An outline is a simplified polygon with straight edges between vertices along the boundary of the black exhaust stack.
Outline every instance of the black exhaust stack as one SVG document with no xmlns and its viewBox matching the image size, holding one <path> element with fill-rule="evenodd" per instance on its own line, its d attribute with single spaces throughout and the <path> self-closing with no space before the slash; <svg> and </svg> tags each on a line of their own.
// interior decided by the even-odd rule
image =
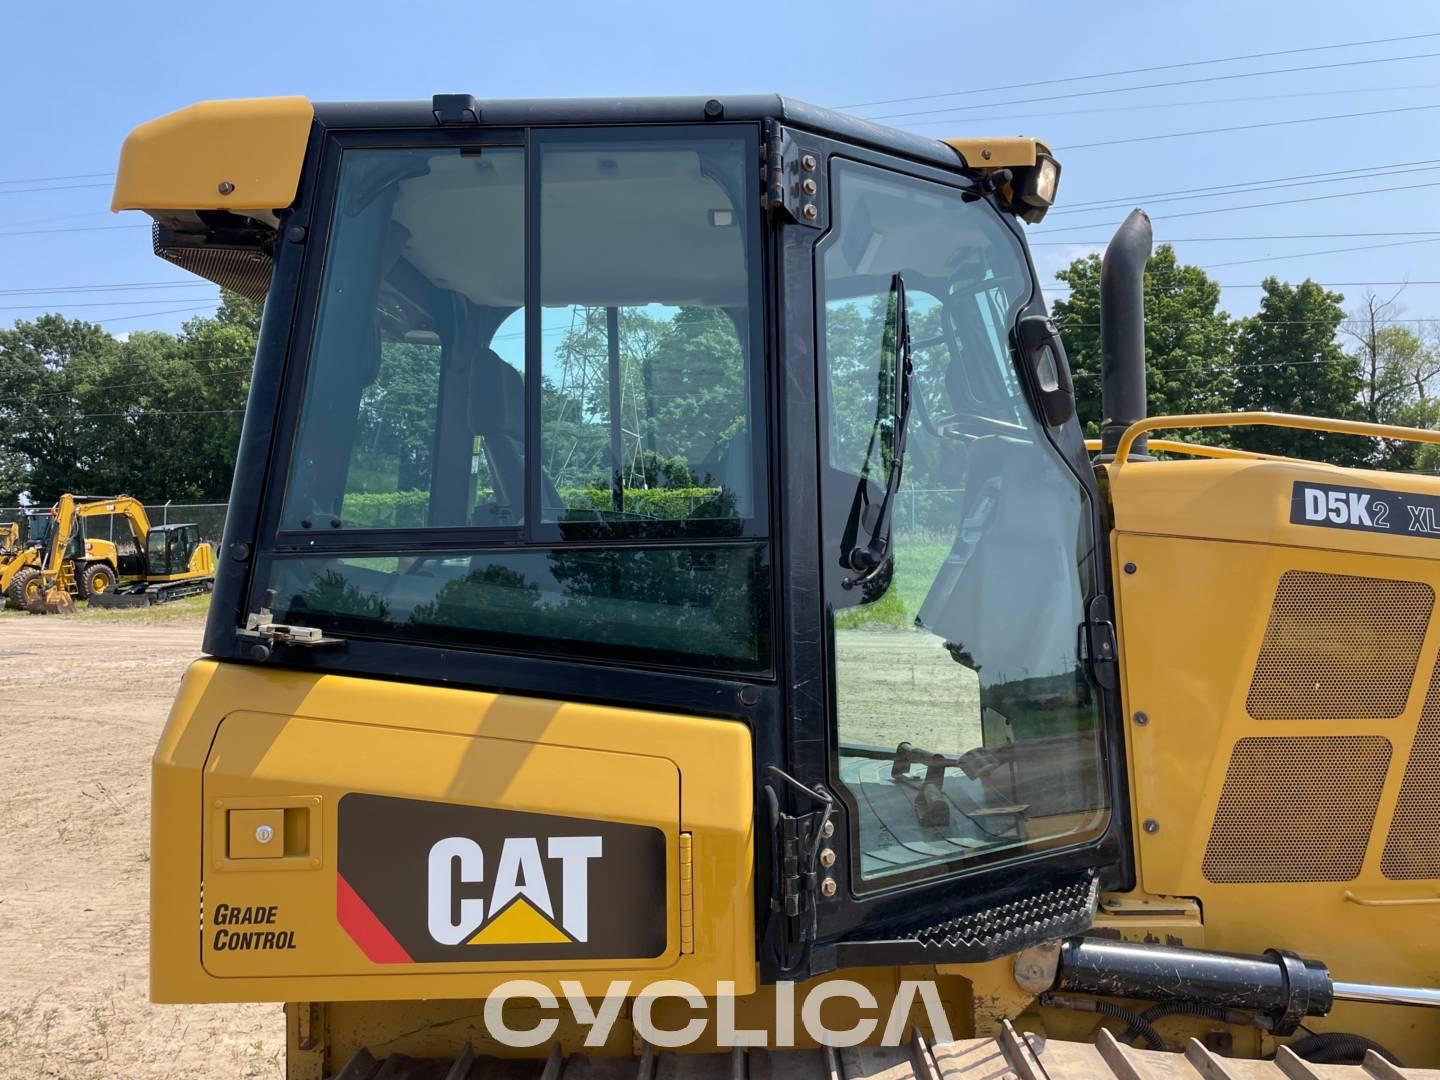
<svg viewBox="0 0 1440 1080">
<path fill-rule="evenodd" d="M 1112 459 L 1123 432 L 1134 422 L 1146 417 L 1146 391 L 1144 297 L 1144 271 L 1152 250 L 1153 233 L 1150 219 L 1144 211 L 1135 208 L 1118 228 L 1103 256 L 1100 284 L 1101 362 L 1102 394 L 1101 461 Z M 1136 440 L 1131 456 L 1146 456 L 1146 438 Z"/>
</svg>

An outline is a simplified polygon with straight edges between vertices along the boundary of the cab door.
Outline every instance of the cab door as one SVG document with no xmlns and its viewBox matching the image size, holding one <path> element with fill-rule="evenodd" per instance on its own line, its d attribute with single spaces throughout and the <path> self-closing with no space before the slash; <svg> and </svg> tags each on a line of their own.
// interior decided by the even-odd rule
<svg viewBox="0 0 1440 1080">
<path fill-rule="evenodd" d="M 1129 875 L 1114 666 L 1095 487 L 1076 420 L 1048 427 L 1013 347 L 1018 320 L 1043 310 L 1017 223 L 962 178 L 811 139 L 823 182 L 815 227 L 781 224 L 784 293 L 803 275 L 813 290 L 810 358 L 795 350 L 784 359 L 792 388 L 800 368 L 813 382 L 813 495 L 791 488 L 787 534 L 815 554 L 790 560 L 791 783 L 785 783 L 794 881 L 814 881 L 814 912 L 797 896 L 789 925 L 773 926 L 768 962 L 811 972 L 858 965 L 981 961 L 1088 928 L 1100 888 L 1123 886 Z M 786 349 L 798 344 L 797 305 L 781 299 Z M 796 423 L 786 450 L 791 470 L 807 465 Z M 907 322 L 911 342 L 908 379 L 896 355 Z M 884 550 L 876 568 L 856 554 Z M 890 480 L 903 446 L 902 483 Z M 812 603 L 799 602 L 805 582 L 813 583 Z"/>
</svg>

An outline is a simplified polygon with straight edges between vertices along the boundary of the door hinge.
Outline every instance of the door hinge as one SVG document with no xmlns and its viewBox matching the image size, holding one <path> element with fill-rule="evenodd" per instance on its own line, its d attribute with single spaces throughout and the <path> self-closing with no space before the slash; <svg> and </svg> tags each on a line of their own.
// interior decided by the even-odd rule
<svg viewBox="0 0 1440 1080">
<path fill-rule="evenodd" d="M 766 930 L 781 970 L 788 971 L 800 966 L 814 942 L 818 915 L 815 907 L 820 894 L 819 850 L 835 807 L 834 797 L 822 786 L 810 787 L 773 766 L 769 766 L 765 789 L 771 812 L 772 892 L 770 903 L 771 914 Z M 793 789 L 819 805 L 819 809 L 807 814 L 790 814 L 781 809 L 781 792 L 787 788 Z"/>
<path fill-rule="evenodd" d="M 694 954 L 694 931 L 693 833 L 683 831 L 679 836 L 680 949 L 681 954 Z"/>
<path fill-rule="evenodd" d="M 764 161 L 765 207 L 773 215 L 778 213 L 790 222 L 818 229 L 824 228 L 828 222 L 825 157 L 817 145 L 804 145 L 784 126 L 773 120 L 766 123 Z"/>
</svg>

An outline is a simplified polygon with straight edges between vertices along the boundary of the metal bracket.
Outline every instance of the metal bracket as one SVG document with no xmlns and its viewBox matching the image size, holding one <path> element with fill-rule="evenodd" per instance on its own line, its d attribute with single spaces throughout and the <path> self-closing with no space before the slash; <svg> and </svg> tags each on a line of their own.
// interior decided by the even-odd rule
<svg viewBox="0 0 1440 1080">
<path fill-rule="evenodd" d="M 268 650 L 269 645 L 279 643 L 309 647 L 343 645 L 345 639 L 327 636 L 317 628 L 274 622 L 271 607 L 275 599 L 275 590 L 268 590 L 260 610 L 249 614 L 244 628 L 237 630 L 237 636 L 259 642 Z"/>
<path fill-rule="evenodd" d="M 823 153 L 817 147 L 808 147 L 799 143 L 791 132 L 778 122 L 768 121 L 765 128 L 765 207 L 771 214 L 783 214 L 787 221 L 821 230 L 828 225 L 828 203 Z"/>
<path fill-rule="evenodd" d="M 1015 955 L 1013 965 L 1015 982 L 1025 991 L 1038 995 L 1052 988 L 1057 977 L 1061 942 L 1057 939 L 1024 949 Z"/>
</svg>

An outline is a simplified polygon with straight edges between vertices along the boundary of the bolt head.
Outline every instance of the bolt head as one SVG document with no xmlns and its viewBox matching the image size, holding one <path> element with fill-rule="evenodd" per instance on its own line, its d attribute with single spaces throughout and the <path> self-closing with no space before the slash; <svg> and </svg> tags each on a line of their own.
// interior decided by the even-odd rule
<svg viewBox="0 0 1440 1080">
<path fill-rule="evenodd" d="M 1137 567 L 1135 563 L 1131 562 L 1124 563 L 1123 569 L 1126 574 L 1131 575 L 1135 574 L 1137 571 Z"/>
<path fill-rule="evenodd" d="M 822 837 L 829 838 L 833 836 L 835 831 L 834 821 L 826 820 L 822 828 Z"/>
<path fill-rule="evenodd" d="M 815 220 L 818 215 L 818 211 L 816 207 L 813 203 L 806 203 L 802 208 L 802 214 L 805 219 L 810 220 Z"/>
<path fill-rule="evenodd" d="M 1142 827 L 1147 834 L 1154 834 L 1160 832 L 1160 823 L 1153 818 L 1144 820 Z"/>
<path fill-rule="evenodd" d="M 1148 724 L 1149 720 L 1148 715 L 1142 711 L 1137 711 L 1134 715 L 1133 719 L 1135 724 L 1139 726 L 1144 726 Z"/>
<path fill-rule="evenodd" d="M 275 833 L 273 827 L 267 824 L 263 824 L 256 827 L 255 837 L 258 843 L 265 844 L 270 843 L 274 838 Z"/>
<path fill-rule="evenodd" d="M 836 859 L 836 855 L 834 850 L 830 848 L 825 848 L 820 852 L 819 859 L 821 866 L 827 869 L 834 865 Z"/>
<path fill-rule="evenodd" d="M 802 192 L 808 196 L 813 196 L 817 191 L 817 184 L 813 178 L 807 178 L 802 181 L 801 186 Z"/>
<path fill-rule="evenodd" d="M 221 181 L 218 185 L 218 190 L 221 195 L 228 195 L 233 193 L 235 189 L 235 185 L 231 182 L 227 181 Z"/>
<path fill-rule="evenodd" d="M 801 159 L 801 167 L 806 171 L 812 171 L 816 169 L 817 165 L 817 158 L 812 154 L 804 154 Z"/>
<path fill-rule="evenodd" d="M 831 877 L 825 877 L 821 883 L 821 889 L 822 895 L 828 898 L 835 896 L 838 888 L 836 881 Z"/>
</svg>

